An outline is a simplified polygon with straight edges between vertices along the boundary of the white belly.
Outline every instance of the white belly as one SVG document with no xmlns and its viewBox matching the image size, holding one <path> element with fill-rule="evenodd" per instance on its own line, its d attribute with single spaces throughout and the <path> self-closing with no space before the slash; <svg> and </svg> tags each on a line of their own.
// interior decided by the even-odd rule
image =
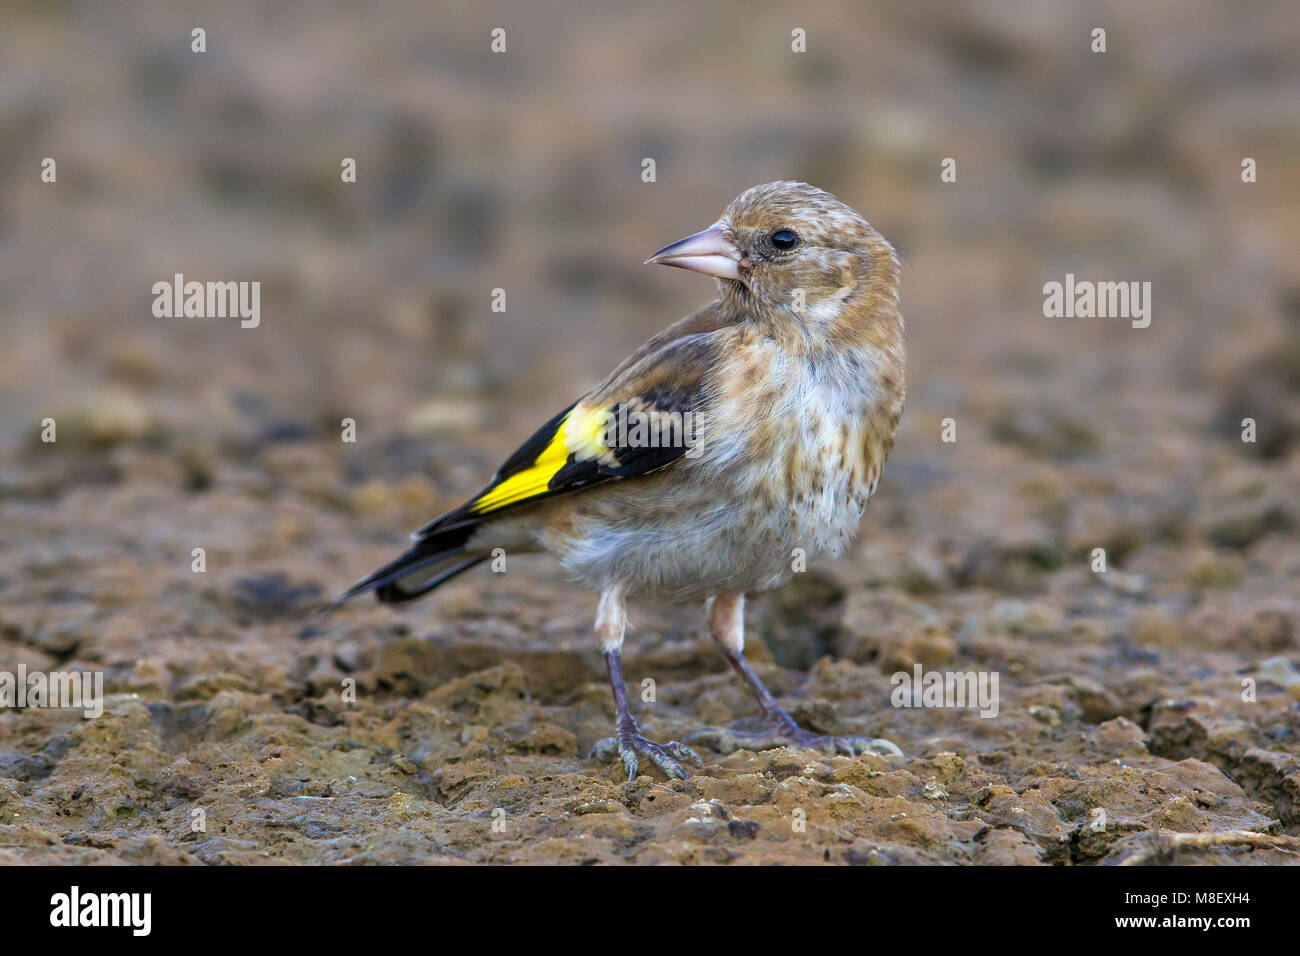
<svg viewBox="0 0 1300 956">
<path fill-rule="evenodd" d="M 776 587 L 820 558 L 839 556 L 852 543 L 880 469 L 863 467 L 863 423 L 871 398 L 860 377 L 846 382 L 846 376 L 813 379 L 801 362 L 774 366 L 767 414 L 755 419 L 753 408 L 720 409 L 704 427 L 704 452 L 698 460 L 683 459 L 658 475 L 603 487 L 599 507 L 576 508 L 573 533 L 544 542 L 569 570 L 596 587 L 621 580 L 629 592 L 695 597 L 723 590 L 758 591 Z M 779 427 L 765 430 L 762 422 L 779 421 Z"/>
</svg>

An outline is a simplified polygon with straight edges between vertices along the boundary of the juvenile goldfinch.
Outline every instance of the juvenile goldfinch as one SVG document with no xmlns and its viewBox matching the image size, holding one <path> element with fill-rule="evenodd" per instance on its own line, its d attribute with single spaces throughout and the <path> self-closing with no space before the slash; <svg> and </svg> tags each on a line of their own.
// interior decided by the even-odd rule
<svg viewBox="0 0 1300 956">
<path fill-rule="evenodd" d="M 775 588 L 789 579 L 798 560 L 839 555 L 851 543 L 892 445 L 904 402 L 904 347 L 895 250 L 861 215 L 825 191 L 800 182 L 775 182 L 747 189 L 708 229 L 662 248 L 647 260 L 717 277 L 719 298 L 650 339 L 593 389 L 547 422 L 503 464 L 483 492 L 413 534 L 413 547 L 342 594 L 335 605 L 373 589 L 381 602 L 411 601 L 488 558 L 494 550 L 548 553 L 600 595 L 595 625 L 608 667 L 617 716 L 617 735 L 597 743 L 593 756 L 619 755 L 631 780 L 643 755 L 670 777 L 688 777 L 678 760 L 698 758 L 687 744 L 648 741 L 628 709 L 621 662 L 628 597 L 705 599 L 709 631 L 718 648 L 757 698 L 766 729 L 759 734 L 708 728 L 686 737 L 726 751 L 793 744 L 852 754 L 860 748 L 899 752 L 888 740 L 818 736 L 799 727 L 765 687 L 743 656 L 744 594 Z"/>
</svg>

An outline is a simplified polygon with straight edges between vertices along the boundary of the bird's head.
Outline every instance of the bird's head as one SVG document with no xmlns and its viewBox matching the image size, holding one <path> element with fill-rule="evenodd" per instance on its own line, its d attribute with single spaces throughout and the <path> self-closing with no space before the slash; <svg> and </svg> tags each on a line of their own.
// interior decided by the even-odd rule
<svg viewBox="0 0 1300 956">
<path fill-rule="evenodd" d="M 710 228 L 658 250 L 647 262 L 674 266 L 718 277 L 724 305 L 772 326 L 776 331 L 819 341 L 858 337 L 879 321 L 897 320 L 898 265 L 893 248 L 861 215 L 829 193 L 805 183 L 782 181 L 755 186 L 738 196 Z"/>
</svg>

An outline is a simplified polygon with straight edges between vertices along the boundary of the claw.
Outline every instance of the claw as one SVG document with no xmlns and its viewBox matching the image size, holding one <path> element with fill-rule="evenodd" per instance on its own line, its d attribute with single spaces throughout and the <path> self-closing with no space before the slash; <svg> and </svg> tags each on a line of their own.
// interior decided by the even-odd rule
<svg viewBox="0 0 1300 956">
<path fill-rule="evenodd" d="M 689 760 L 697 764 L 702 764 L 702 761 L 696 751 L 684 743 L 676 741 L 670 741 L 663 745 L 663 749 L 676 758 L 680 760 L 682 759 Z"/>
<path fill-rule="evenodd" d="M 753 733 L 735 731 L 728 728 L 703 728 L 688 735 L 686 739 L 691 742 L 702 743 L 725 755 L 740 749 L 761 750 L 784 746 L 808 747 L 834 754 L 845 754 L 854 758 L 860 753 L 903 756 L 901 749 L 891 742 L 883 738 L 820 736 L 800 728 L 791 720 L 783 721 L 778 718 L 772 722 L 766 730 Z"/>
<path fill-rule="evenodd" d="M 905 756 L 901 748 L 888 739 L 882 738 L 853 738 L 856 745 L 862 748 L 862 752 L 886 756 L 892 755 L 901 757 Z"/>
<path fill-rule="evenodd" d="M 726 755 L 743 748 L 736 732 L 723 728 L 705 727 L 692 732 L 686 737 L 687 742 L 700 743 L 719 753 Z"/>
<path fill-rule="evenodd" d="M 593 759 L 601 761 L 607 761 L 612 756 L 619 751 L 618 740 L 614 737 L 603 738 L 595 742 L 588 754 L 588 759 Z"/>
<path fill-rule="evenodd" d="M 638 753 L 646 757 L 670 779 L 689 779 L 690 775 L 677 763 L 678 759 L 691 759 L 700 764 L 700 759 L 693 749 L 675 740 L 661 745 L 647 739 L 639 733 L 625 733 L 597 741 L 588 757 L 600 760 L 608 760 L 616 754 L 620 757 L 630 782 L 635 779 L 639 766 Z"/>
</svg>

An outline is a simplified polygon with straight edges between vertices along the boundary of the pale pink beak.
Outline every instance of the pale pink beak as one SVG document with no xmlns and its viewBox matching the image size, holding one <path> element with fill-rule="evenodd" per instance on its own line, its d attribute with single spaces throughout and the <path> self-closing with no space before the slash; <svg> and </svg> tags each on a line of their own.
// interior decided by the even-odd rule
<svg viewBox="0 0 1300 956">
<path fill-rule="evenodd" d="M 716 224 L 706 230 L 680 240 L 661 249 L 646 260 L 646 264 L 656 263 L 690 270 L 721 278 L 739 279 L 738 263 L 740 258 L 740 251 L 727 237 L 722 224 Z"/>
</svg>

